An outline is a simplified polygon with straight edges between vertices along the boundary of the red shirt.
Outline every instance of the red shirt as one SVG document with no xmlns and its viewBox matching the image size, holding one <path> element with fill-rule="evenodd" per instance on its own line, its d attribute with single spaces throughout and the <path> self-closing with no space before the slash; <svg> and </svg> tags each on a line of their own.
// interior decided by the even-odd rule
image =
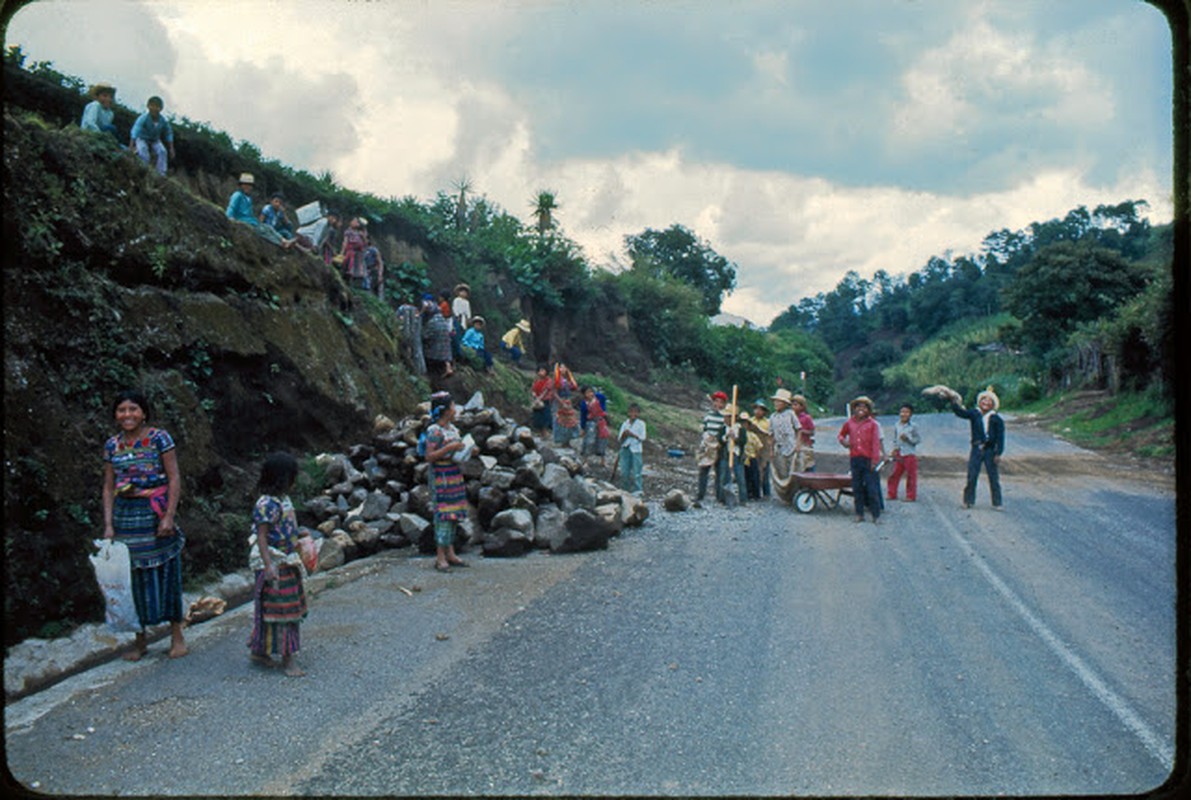
<svg viewBox="0 0 1191 800">
<path fill-rule="evenodd" d="M 865 457 L 875 464 L 880 459 L 881 447 L 878 425 L 872 417 L 866 417 L 862 422 L 852 418 L 848 419 L 840 429 L 839 441 L 849 447 L 849 453 L 851 457 Z"/>
</svg>

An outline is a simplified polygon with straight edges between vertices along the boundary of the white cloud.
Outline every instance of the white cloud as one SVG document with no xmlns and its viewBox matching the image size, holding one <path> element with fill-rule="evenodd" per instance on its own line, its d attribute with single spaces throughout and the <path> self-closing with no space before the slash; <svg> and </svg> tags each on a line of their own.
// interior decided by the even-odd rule
<svg viewBox="0 0 1191 800">
<path fill-rule="evenodd" d="M 1105 124 L 1114 117 L 1113 89 L 1067 52 L 1038 45 L 1030 34 L 1011 34 L 997 29 L 987 18 L 984 6 L 974 6 L 969 18 L 960 22 L 954 35 L 941 46 L 926 49 L 901 77 L 904 100 L 895 111 L 891 146 L 918 149 L 981 135 L 987 129 L 1036 124 L 1038 120 L 1059 124 L 1069 129 Z"/>
</svg>

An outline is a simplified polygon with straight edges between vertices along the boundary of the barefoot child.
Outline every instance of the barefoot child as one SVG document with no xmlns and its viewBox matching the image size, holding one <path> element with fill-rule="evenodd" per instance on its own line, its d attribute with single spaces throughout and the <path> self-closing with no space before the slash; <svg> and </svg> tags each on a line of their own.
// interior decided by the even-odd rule
<svg viewBox="0 0 1191 800">
<path fill-rule="evenodd" d="M 300 623 L 308 614 L 303 584 L 304 569 L 299 550 L 299 537 L 307 535 L 298 528 L 293 505 L 288 495 L 298 471 L 296 459 L 287 453 L 273 453 L 264 462 L 259 483 L 260 497 L 253 508 L 249 561 L 256 577 L 254 597 L 255 604 L 253 629 L 248 643 L 252 661 L 265 666 L 277 666 L 271 655 L 281 655 L 280 665 L 287 675 L 297 677 L 305 674 L 293 659 L 300 648 Z"/>
</svg>

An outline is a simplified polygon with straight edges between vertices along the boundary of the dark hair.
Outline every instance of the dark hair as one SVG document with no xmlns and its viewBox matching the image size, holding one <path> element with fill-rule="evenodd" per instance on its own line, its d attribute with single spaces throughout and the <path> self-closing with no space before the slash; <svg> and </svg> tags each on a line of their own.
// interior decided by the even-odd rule
<svg viewBox="0 0 1191 800">
<path fill-rule="evenodd" d="M 450 300 L 453 296 L 450 290 L 444 289 L 439 292 L 439 297 L 443 299 Z"/>
<path fill-rule="evenodd" d="M 900 408 L 905 408 L 910 410 L 912 414 L 914 413 L 914 409 L 912 405 L 910 403 L 906 402 L 901 404 Z"/>
<path fill-rule="evenodd" d="M 136 389 L 126 389 L 121 391 L 117 394 L 111 407 L 112 415 L 114 416 L 119 405 L 126 401 L 130 401 L 139 406 L 144 413 L 146 421 L 152 416 L 152 411 L 150 403 L 144 393 Z"/>
<path fill-rule="evenodd" d="M 267 457 L 262 466 L 261 473 L 258 485 L 260 491 L 265 494 L 279 494 L 287 492 L 293 485 L 298 473 L 298 467 L 297 460 L 290 454 L 286 452 L 274 452 Z"/>
<path fill-rule="evenodd" d="M 640 405 L 636 403 L 632 403 L 628 406 L 628 410 L 631 411 L 635 410 L 640 412 Z"/>
<path fill-rule="evenodd" d="M 443 412 L 452 405 L 453 399 L 450 393 L 446 391 L 440 391 L 432 394 L 430 399 L 431 409 L 431 418 L 432 422 L 437 422 Z"/>
<path fill-rule="evenodd" d="M 271 199 L 277 199 L 284 200 L 284 196 L 279 192 L 276 192 L 272 194 Z"/>
<path fill-rule="evenodd" d="M 158 96 L 151 96 L 147 101 L 146 105 L 150 105 L 155 104 L 161 107 L 164 107 L 164 103 L 162 99 Z"/>
</svg>

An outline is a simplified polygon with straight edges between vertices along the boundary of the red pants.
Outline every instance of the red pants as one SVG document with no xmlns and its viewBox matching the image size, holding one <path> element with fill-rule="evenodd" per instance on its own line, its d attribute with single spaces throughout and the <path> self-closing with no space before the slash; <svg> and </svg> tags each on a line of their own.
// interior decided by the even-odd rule
<svg viewBox="0 0 1191 800">
<path fill-rule="evenodd" d="M 905 499 L 909 501 L 916 501 L 918 466 L 916 455 L 904 455 L 895 459 L 893 470 L 888 480 L 887 487 L 887 499 L 896 499 L 898 485 L 902 475 L 906 475 Z"/>
</svg>

